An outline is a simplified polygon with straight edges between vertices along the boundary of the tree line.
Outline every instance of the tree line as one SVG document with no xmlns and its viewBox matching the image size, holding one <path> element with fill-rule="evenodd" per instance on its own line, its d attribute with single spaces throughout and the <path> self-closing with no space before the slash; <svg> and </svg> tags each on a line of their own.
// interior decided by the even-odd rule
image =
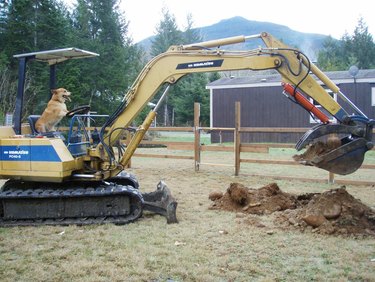
<svg viewBox="0 0 375 282">
<path fill-rule="evenodd" d="M 4 121 L 5 114 L 14 112 L 17 83 L 17 61 L 12 55 L 38 51 L 74 47 L 98 53 L 100 57 L 81 60 L 72 60 L 57 65 L 57 86 L 66 88 L 72 92 L 72 103 L 67 107 L 72 108 L 81 105 L 90 105 L 93 111 L 103 114 L 111 114 L 122 99 L 145 64 L 147 56 L 144 51 L 134 43 L 128 33 L 128 23 L 124 14 L 119 7 L 119 0 L 78 0 L 73 11 L 69 11 L 63 2 L 56 0 L 1 0 L 0 5 L 0 97 L 1 101 L 0 112 L 0 124 Z M 158 116 L 158 123 L 169 125 L 173 122 L 176 125 L 193 123 L 193 102 L 203 102 L 203 120 L 207 123 L 209 119 L 208 112 L 209 104 L 205 86 L 209 81 L 209 75 L 194 75 L 189 78 L 183 79 L 173 90 L 169 100 Z M 23 118 L 31 114 L 40 114 L 45 107 L 50 95 L 48 74 L 50 69 L 41 62 L 32 62 L 27 69 L 24 99 L 24 107 Z M 200 41 L 200 37 L 192 28 L 193 22 L 191 16 L 187 16 L 187 27 L 182 31 L 178 29 L 175 17 L 164 8 L 163 17 L 156 28 L 157 34 L 152 44 L 151 56 L 155 56 L 167 50 L 170 45 L 182 44 Z M 217 79 L 216 75 L 210 79 Z"/>
<path fill-rule="evenodd" d="M 339 41 L 329 36 L 324 43 L 322 50 L 319 51 L 318 56 L 318 64 L 321 69 L 325 71 L 332 71 L 347 70 L 354 65 L 361 69 L 368 69 L 375 68 L 375 45 L 373 37 L 369 32 L 365 20 L 361 17 L 358 21 L 357 25 L 354 29 L 353 34 L 347 33 L 346 31 Z"/>
<path fill-rule="evenodd" d="M 82 104 L 90 104 L 95 111 L 106 113 L 110 111 L 131 82 L 142 65 L 140 60 L 141 52 L 131 41 L 128 35 L 128 24 L 124 17 L 118 12 L 118 1 L 114 0 L 101 1 L 97 0 L 78 0 L 76 8 L 71 13 L 62 2 L 54 0 L 14 0 L 10 1 L 2 1 L 0 9 L 0 65 L 1 77 L 7 81 L 5 89 L 1 89 L 2 100 L 10 101 L 7 103 L 2 103 L 0 111 L 2 116 L 7 112 L 12 112 L 14 108 L 14 101 L 17 78 L 17 62 L 12 55 L 38 51 L 74 47 L 92 51 L 100 54 L 100 58 L 72 61 L 57 65 L 57 85 L 68 89 L 73 92 L 73 105 L 69 105 L 69 109 Z M 41 113 L 49 99 L 50 93 L 48 82 L 49 68 L 45 64 L 37 62 L 31 62 L 27 70 L 26 79 L 24 116 Z"/>
<path fill-rule="evenodd" d="M 5 113 L 14 112 L 16 92 L 18 61 L 12 57 L 17 54 L 70 47 L 75 47 L 101 54 L 100 57 L 81 60 L 71 60 L 57 66 L 57 86 L 66 88 L 72 92 L 72 102 L 68 105 L 69 109 L 89 104 L 92 110 L 101 114 L 111 114 L 118 105 L 147 61 L 147 54 L 132 39 L 128 33 L 129 22 L 119 7 L 120 0 L 78 0 L 72 12 L 61 0 L 0 0 L 0 125 L 4 120 Z M 205 87 L 207 83 L 221 77 L 217 72 L 210 74 L 193 74 L 182 78 L 172 89 L 168 99 L 158 115 L 158 124 L 167 125 L 191 125 L 193 121 L 193 102 L 201 102 L 201 119 L 204 126 L 209 124 L 209 96 Z M 363 19 L 360 19 L 353 35 L 346 34 L 339 40 L 329 37 L 318 55 L 318 65 L 324 70 L 344 70 L 355 63 L 359 68 L 373 68 L 375 64 L 375 51 L 374 42 Z M 155 36 L 151 45 L 150 55 L 155 56 L 167 50 L 169 46 L 203 41 L 200 34 L 193 26 L 193 15 L 187 15 L 185 28 L 179 29 L 174 15 L 165 8 L 162 11 L 162 17 L 156 28 Z M 48 73 L 48 68 L 42 63 L 32 62 L 27 69 L 24 99 L 24 118 L 31 114 L 40 114 L 45 107 L 50 95 Z M 139 122 L 149 109 L 145 109 L 140 115 Z M 159 94 L 152 101 L 157 102 Z"/>
</svg>

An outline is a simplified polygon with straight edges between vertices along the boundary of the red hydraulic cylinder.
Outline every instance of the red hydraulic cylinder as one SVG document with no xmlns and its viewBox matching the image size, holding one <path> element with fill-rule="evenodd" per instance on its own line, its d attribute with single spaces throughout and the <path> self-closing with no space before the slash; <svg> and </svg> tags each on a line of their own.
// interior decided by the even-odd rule
<svg viewBox="0 0 375 282">
<path fill-rule="evenodd" d="M 284 86 L 284 91 L 290 95 L 290 96 L 294 97 L 297 102 L 304 108 L 308 111 L 315 115 L 322 123 L 329 123 L 329 118 L 312 103 L 302 95 L 299 91 L 295 91 L 294 87 L 291 85 L 287 83 L 282 83 L 283 88 Z"/>
</svg>

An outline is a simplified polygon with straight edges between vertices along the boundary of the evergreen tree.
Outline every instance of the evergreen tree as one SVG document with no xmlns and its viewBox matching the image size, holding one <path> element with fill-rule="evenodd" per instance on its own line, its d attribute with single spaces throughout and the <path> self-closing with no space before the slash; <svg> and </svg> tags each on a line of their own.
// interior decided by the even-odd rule
<svg viewBox="0 0 375 282">
<path fill-rule="evenodd" d="M 4 50 L 6 41 L 5 40 L 6 25 L 8 13 L 9 13 L 8 6 L 9 8 L 9 4 L 6 0 L 1 0 L 0 3 L 0 71 L 3 71 L 6 67 L 7 69 L 8 62 L 9 64 L 8 58 Z"/>
<path fill-rule="evenodd" d="M 7 79 L 7 90 L 1 89 L 1 101 L 14 101 L 10 103 L 2 103 L 0 115 L 7 111 L 12 111 L 15 102 L 18 61 L 12 58 L 14 54 L 69 47 L 75 47 L 99 53 L 100 57 L 96 59 L 73 60 L 57 65 L 57 86 L 66 88 L 73 92 L 73 103 L 68 105 L 69 109 L 85 104 L 90 104 L 93 110 L 103 113 L 111 113 L 120 101 L 140 70 L 143 62 L 140 58 L 142 54 L 141 50 L 133 44 L 131 39 L 127 35 L 128 24 L 119 8 L 119 0 L 78 0 L 75 11 L 71 15 L 60 0 L 1 0 L 0 5 L 0 76 L 2 80 Z M 41 113 L 47 102 L 50 94 L 49 90 L 48 67 L 43 63 L 33 62 L 27 70 L 24 107 L 24 116 Z M 8 97 L 4 97 L 3 93 L 7 93 Z"/>
<path fill-rule="evenodd" d="M 353 65 L 357 65 L 360 69 L 375 68 L 375 44 L 371 34 L 368 32 L 368 28 L 363 19 L 364 18 L 360 18 L 352 36 L 346 33 L 345 33 L 339 41 L 335 40 L 331 37 L 326 40 L 323 46 L 323 50 L 320 51 L 318 57 L 318 63 L 319 67 L 327 71 L 342 70 L 346 70 Z"/>
<path fill-rule="evenodd" d="M 175 125 L 192 125 L 194 118 L 194 103 L 200 103 L 201 105 L 200 109 L 201 121 L 203 125 L 208 125 L 209 121 L 209 96 L 205 87 L 208 82 L 208 75 L 205 73 L 194 73 L 181 78 L 175 87 L 175 95 L 171 97 L 171 105 L 173 106 L 175 115 Z M 187 25 L 182 35 L 184 44 L 189 44 L 202 41 L 202 38 L 197 31 L 193 29 L 193 20 L 191 14 L 187 14 Z"/>
<path fill-rule="evenodd" d="M 152 42 L 151 49 L 151 54 L 153 57 L 167 51 L 171 45 L 175 45 L 182 44 L 183 41 L 181 36 L 181 32 L 182 31 L 178 30 L 176 19 L 174 15 L 170 14 L 169 10 L 163 7 L 162 11 L 163 17 L 157 26 L 156 29 L 157 34 Z M 163 121 L 159 120 L 166 126 L 170 126 L 170 118 L 171 112 L 169 108 L 169 97 L 174 96 L 175 91 L 174 86 L 169 92 L 169 94 L 165 100 L 164 108 L 160 109 L 159 112 L 158 117 L 162 117 Z M 157 102 L 159 100 L 161 93 L 154 97 L 153 102 Z M 146 108 L 141 115 L 142 119 L 146 115 L 148 110 Z"/>
<path fill-rule="evenodd" d="M 93 110 L 102 113 L 112 113 L 114 109 L 120 102 L 126 91 L 136 76 L 141 67 L 140 59 L 141 52 L 136 46 L 132 45 L 132 40 L 127 36 L 128 28 L 128 24 L 124 17 L 119 11 L 118 0 L 78 0 L 76 10 L 73 16 L 73 24 L 75 28 L 76 36 L 76 41 L 80 47 L 101 54 L 98 59 L 78 63 L 74 62 L 78 66 L 75 67 L 77 74 L 76 78 L 71 78 L 70 82 L 73 86 L 73 88 L 78 89 L 79 95 L 76 100 L 79 104 L 86 103 L 90 103 Z"/>
<path fill-rule="evenodd" d="M 3 35 L 5 40 L 4 44 L 4 48 L 10 58 L 15 54 L 42 50 L 65 47 L 67 43 L 67 35 L 69 34 L 70 26 L 66 10 L 62 4 L 54 0 L 36 0 L 32 1 L 26 0 L 19 0 L 15 1 L 11 1 L 8 8 L 8 13 L 5 22 L 4 34 Z"/>
<path fill-rule="evenodd" d="M 57 86 L 66 88 L 73 92 L 73 103 L 67 105 L 70 109 L 82 104 L 90 104 L 93 110 L 103 113 L 111 113 L 120 101 L 141 68 L 141 50 L 132 44 L 132 40 L 127 35 L 127 23 L 118 6 L 119 0 L 78 0 L 75 10 L 71 16 L 60 0 L 27 0 L 7 1 L 3 0 L 0 4 L 0 70 L 7 69 L 7 75 L 0 75 L 10 79 L 12 85 L 16 84 L 18 63 L 12 56 L 15 54 L 68 47 L 76 47 L 99 53 L 100 57 L 96 59 L 73 60 L 57 65 Z M 25 92 L 24 115 L 41 113 L 49 98 L 48 68 L 45 64 L 33 62 L 27 70 L 27 80 Z M 14 98 L 8 100 L 15 101 L 15 87 L 10 87 L 6 93 Z M 15 107 L 11 104 L 9 110 Z"/>
<path fill-rule="evenodd" d="M 192 14 L 189 13 L 187 16 L 186 21 L 187 19 L 187 26 L 186 26 L 182 35 L 184 44 L 189 44 L 202 41 L 202 37 L 196 29 L 193 29 L 194 22 L 193 19 Z"/>
<path fill-rule="evenodd" d="M 14 84 L 17 79 L 17 72 L 18 64 L 17 60 L 13 59 L 13 55 L 23 53 L 63 47 L 67 45 L 67 37 L 70 25 L 63 5 L 54 0 L 35 0 L 33 1 L 22 0 L 8 1 L 6 9 L 1 5 L 1 25 L 1 46 L 2 50 L 0 55 L 1 61 L 6 62 L 6 69 L 10 72 L 9 77 Z M 34 113 L 38 113 L 44 106 L 49 95 L 48 84 L 48 67 L 39 63 L 34 62 L 32 67 L 27 70 L 27 81 L 24 98 L 24 116 Z M 8 93 L 12 98 L 16 96 L 15 89 L 13 86 Z M 12 110 L 15 104 L 12 104 L 8 110 Z"/>
<path fill-rule="evenodd" d="M 363 18 L 360 18 L 352 36 L 348 38 L 345 38 L 345 42 L 347 46 L 349 53 L 353 55 L 349 57 L 355 58 L 357 66 L 361 69 L 366 69 L 370 68 L 375 67 L 375 44 L 372 35 L 368 32 L 368 28 Z"/>
<path fill-rule="evenodd" d="M 323 50 L 319 52 L 318 59 L 318 63 L 319 67 L 327 71 L 335 71 L 345 69 L 346 65 L 344 53 L 343 43 L 344 42 L 333 39 L 330 35 L 325 41 L 323 44 Z"/>
<path fill-rule="evenodd" d="M 172 88 L 165 103 L 165 108 L 160 110 L 159 114 L 164 120 L 158 120 L 166 126 L 173 125 L 181 125 L 192 124 L 194 116 L 194 103 L 197 102 L 201 103 L 201 117 L 203 124 L 208 124 L 209 120 L 209 96 L 205 88 L 208 81 L 208 75 L 204 73 L 196 73 L 182 77 Z M 171 45 L 179 45 L 203 41 L 198 32 L 192 28 L 193 22 L 191 14 L 187 15 L 187 25 L 184 31 L 180 31 L 177 26 L 176 21 L 174 16 L 170 14 L 168 10 L 163 9 L 163 18 L 156 28 L 157 33 L 151 47 L 151 54 L 155 56 L 168 50 Z M 155 103 L 159 96 L 154 99 Z"/>
<path fill-rule="evenodd" d="M 178 30 L 178 28 L 175 16 L 170 14 L 169 10 L 163 7 L 162 14 L 163 18 L 159 23 L 156 28 L 156 35 L 152 42 L 151 50 L 151 54 L 153 57 L 158 55 L 168 50 L 171 45 L 175 45 L 182 44 L 183 40 L 181 35 L 181 31 Z"/>
</svg>

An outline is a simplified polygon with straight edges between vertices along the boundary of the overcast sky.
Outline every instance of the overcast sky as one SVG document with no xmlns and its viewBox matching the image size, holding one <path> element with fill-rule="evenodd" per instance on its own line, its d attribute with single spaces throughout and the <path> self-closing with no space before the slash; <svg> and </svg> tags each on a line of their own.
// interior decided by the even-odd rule
<svg viewBox="0 0 375 282">
<path fill-rule="evenodd" d="M 270 22 L 287 26 L 297 31 L 330 35 L 338 39 L 347 31 L 351 35 L 361 15 L 369 28 L 369 32 L 374 36 L 375 32 L 375 21 L 374 10 L 375 2 L 372 0 L 359 0 L 353 1 L 341 0 L 316 0 L 312 1 L 290 0 L 267 0 L 263 1 L 237 0 L 222 1 L 212 0 L 122 0 L 121 6 L 125 13 L 126 18 L 129 22 L 129 33 L 136 42 L 155 34 L 156 26 L 162 18 L 162 8 L 166 7 L 171 14 L 175 16 L 180 29 L 185 28 L 187 14 L 191 12 L 194 23 L 194 27 L 200 27 L 214 24 L 221 20 L 237 16 L 241 16 L 249 20 Z"/>
<path fill-rule="evenodd" d="M 227 19 L 236 16 L 241 16 L 249 20 L 270 22 L 287 26 L 297 31 L 330 35 L 339 40 L 346 31 L 352 35 L 359 18 L 363 17 L 370 31 L 374 38 L 375 32 L 375 20 L 374 11 L 375 1 L 371 0 L 357 0 L 353 1 L 343 0 L 313 0 L 309 1 L 293 0 L 263 0 L 265 1 L 239 0 L 220 1 L 216 0 L 120 0 L 122 9 L 126 18 L 129 22 L 129 34 L 135 42 L 139 41 L 155 34 L 156 27 L 162 18 L 162 11 L 163 7 L 167 8 L 171 14 L 175 16 L 180 29 L 186 28 L 187 16 L 189 13 L 193 16 L 194 27 L 201 27 L 214 24 L 223 19 Z M 74 0 L 65 0 L 65 2 L 72 3 L 77 2 Z"/>
</svg>

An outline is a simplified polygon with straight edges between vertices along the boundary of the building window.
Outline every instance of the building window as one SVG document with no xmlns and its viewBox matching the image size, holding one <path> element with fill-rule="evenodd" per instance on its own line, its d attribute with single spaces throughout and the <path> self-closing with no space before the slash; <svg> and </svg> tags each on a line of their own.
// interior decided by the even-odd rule
<svg viewBox="0 0 375 282">
<path fill-rule="evenodd" d="M 372 87 L 371 90 L 371 105 L 374 106 L 375 106 L 375 87 Z"/>
<path fill-rule="evenodd" d="M 335 118 L 328 112 L 319 104 L 314 100 L 311 98 L 309 98 L 310 102 L 314 104 L 314 106 L 324 113 L 329 119 L 329 120 L 331 123 L 335 123 L 337 122 Z M 311 113 L 310 114 L 310 123 L 320 123 L 320 120 L 317 118 Z M 336 101 L 337 101 L 337 94 L 332 92 L 330 89 L 326 89 L 327 93 Z M 375 89 L 373 92 L 375 93 Z"/>
</svg>

